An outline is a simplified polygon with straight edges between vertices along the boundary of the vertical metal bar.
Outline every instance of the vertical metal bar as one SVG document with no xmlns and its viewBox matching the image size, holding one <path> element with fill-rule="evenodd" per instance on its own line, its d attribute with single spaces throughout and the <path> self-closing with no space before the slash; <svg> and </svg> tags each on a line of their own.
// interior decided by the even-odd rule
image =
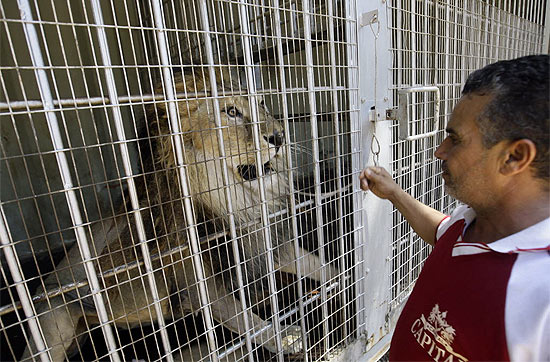
<svg viewBox="0 0 550 362">
<path fill-rule="evenodd" d="M 237 236 L 235 218 L 229 186 L 230 186 L 229 175 L 226 158 L 224 141 L 222 129 L 218 91 L 214 63 L 212 42 L 209 35 L 210 29 L 206 0 L 202 0 L 200 6 L 200 19 L 204 36 L 211 92 L 213 100 L 215 124 L 217 131 L 218 144 L 222 166 L 224 190 L 230 222 L 230 233 L 236 269 L 239 293 L 239 297 L 243 311 L 243 317 L 245 332 L 245 338 L 249 361 L 253 362 L 252 346 L 250 322 L 248 316 L 249 311 L 246 302 L 247 298 L 245 292 L 244 282 L 242 274 L 242 263 L 240 259 L 240 254 Z"/>
<path fill-rule="evenodd" d="M 527 46 L 527 33 L 525 23 L 525 10 L 527 7 L 525 6 L 525 2 L 520 1 L 518 4 L 518 28 L 520 32 L 521 39 L 518 49 L 520 54 L 518 55 L 525 55 L 526 50 L 528 49 Z"/>
<path fill-rule="evenodd" d="M 431 158 L 428 154 L 429 150 L 428 145 L 435 140 L 436 134 L 434 136 L 423 138 L 419 140 L 420 151 L 420 157 L 421 179 L 419 183 L 420 200 L 424 203 L 430 205 L 430 195 L 426 192 L 428 179 L 428 163 Z M 423 42 L 422 47 L 423 53 L 423 62 L 424 84 L 432 84 L 430 77 L 430 69 L 428 66 L 428 59 L 427 55 L 430 50 L 431 41 L 429 41 L 428 8 L 428 0 L 423 3 Z M 432 113 L 434 109 L 430 105 L 430 93 L 425 93 L 423 105 L 423 118 L 421 122 L 423 132 L 429 132 L 429 125 L 432 124 L 437 128 L 436 112 Z M 415 245 L 417 261 L 415 263 L 416 268 L 420 266 L 422 254 L 421 253 L 424 243 L 418 239 Z M 430 123 L 430 115 L 433 113 L 434 121 Z M 418 276 L 418 268 L 414 275 L 416 280 Z M 464 52 L 465 47 L 462 48 Z"/>
<path fill-rule="evenodd" d="M 319 244 L 319 258 L 322 264 L 321 271 L 321 297 L 322 305 L 323 327 L 324 333 L 328 333 L 323 337 L 325 352 L 329 350 L 329 343 L 328 334 L 329 330 L 328 325 L 327 292 L 326 286 L 327 282 L 326 278 L 325 259 L 325 246 L 323 230 L 323 218 L 322 209 L 320 169 L 318 129 L 315 93 L 315 88 L 313 58 L 311 31 L 311 21 L 310 17 L 314 13 L 310 13 L 309 5 L 309 1 L 303 1 L 303 15 L 305 42 L 306 64 L 307 87 L 309 104 L 311 133 L 312 137 L 312 149 L 314 164 L 315 194 L 315 204 L 317 228 L 317 236 Z"/>
<path fill-rule="evenodd" d="M 411 72 L 412 70 L 411 79 L 411 86 L 417 86 L 417 70 L 416 59 L 418 48 L 416 40 L 417 30 L 416 17 L 417 19 L 416 6 L 416 0 L 411 1 Z M 415 161 L 417 149 L 416 145 L 418 141 L 414 141 L 410 142 L 411 152 L 409 156 L 410 161 L 409 168 L 411 184 L 411 193 L 415 198 L 418 197 L 415 192 L 416 179 L 415 174 Z M 414 267 L 414 264 L 412 260 L 413 256 L 413 246 L 414 240 L 412 230 L 409 229 L 408 245 L 407 250 L 408 258 L 407 263 L 408 267 L 407 272 L 407 288 L 411 288 L 413 282 L 412 277 L 412 271 Z M 411 113 L 412 120 L 416 121 L 418 119 L 415 102 L 417 94 L 413 92 L 410 96 L 412 108 Z"/>
<path fill-rule="evenodd" d="M 358 44 L 357 11 L 356 0 L 344 1 L 344 18 L 346 22 L 345 31 L 347 41 L 353 44 L 353 38 L 355 46 L 348 45 L 349 54 L 348 59 L 350 62 L 347 73 L 349 84 L 348 98 L 350 113 L 350 147 L 352 151 L 352 172 L 358 171 L 363 166 L 360 155 L 354 154 L 362 149 L 360 143 L 362 135 L 360 121 L 359 117 L 360 113 L 359 106 L 359 86 L 358 57 L 357 48 Z M 355 338 L 360 338 L 366 328 L 365 293 L 364 295 L 365 285 L 365 269 L 364 257 L 366 249 L 363 242 L 363 237 L 365 228 L 355 227 L 360 225 L 363 226 L 364 215 L 361 211 L 353 213 L 353 227 L 355 231 L 353 235 L 354 263 L 354 274 L 356 306 L 356 318 L 357 326 L 355 334 Z M 353 196 L 353 210 L 361 210 L 362 200 L 362 195 L 356 191 Z M 352 190 L 360 190 L 358 177 L 352 177 Z"/>
<path fill-rule="evenodd" d="M 542 52 L 546 53 L 550 52 L 550 4 L 546 2 L 546 7 L 545 22 L 544 27 L 544 31 L 542 48 Z"/>
<path fill-rule="evenodd" d="M 478 52 L 476 62 L 476 69 L 482 68 L 481 67 L 483 63 L 484 65 L 484 62 L 482 61 L 484 49 L 482 40 L 483 34 L 483 18 L 482 14 L 481 5 L 480 3 L 476 1 L 475 4 L 477 11 L 475 13 L 479 21 L 478 38 L 477 42 L 478 46 Z"/>
<path fill-rule="evenodd" d="M 342 201 L 343 196 L 342 183 L 341 147 L 340 140 L 340 128 L 339 109 L 338 92 L 336 89 L 338 84 L 336 71 L 337 67 L 335 46 L 334 23 L 334 17 L 333 0 L 328 0 L 328 7 L 327 12 L 329 19 L 328 27 L 330 60 L 331 82 L 332 91 L 331 91 L 334 115 L 333 124 L 333 128 L 335 136 L 336 158 L 336 187 L 338 191 L 337 212 L 339 232 L 339 246 L 341 255 L 340 260 L 340 274 L 339 279 L 341 299 L 341 303 L 343 306 L 343 318 L 344 322 L 343 329 L 344 340 L 348 340 L 347 305 L 347 290 L 345 282 L 345 272 L 347 269 L 344 236 L 343 214 L 344 216 Z"/>
<path fill-rule="evenodd" d="M 466 0 L 465 1 L 464 5 L 461 10 L 463 15 L 462 18 L 461 26 L 462 30 L 462 41 L 464 45 L 463 48 L 465 50 L 467 45 L 469 50 L 467 36 L 467 28 L 465 23 L 466 15 L 467 17 L 466 4 Z M 460 74 L 461 78 L 461 81 L 466 78 L 467 74 L 467 69 L 469 64 L 468 55 L 470 54 L 465 54 L 464 50 L 462 54 L 463 59 L 462 61 Z"/>
<path fill-rule="evenodd" d="M 537 7 L 537 12 L 536 10 L 537 17 L 536 21 L 537 25 L 541 25 L 544 26 L 544 24 L 542 22 L 544 15 L 544 11 L 543 0 L 538 0 Z"/>
<path fill-rule="evenodd" d="M 484 49 L 483 54 L 484 55 L 483 60 L 481 64 L 481 66 L 487 63 L 490 58 L 490 35 L 489 37 L 490 31 L 490 20 L 489 16 L 490 6 L 488 2 L 483 4 L 485 4 L 486 23 L 484 24 L 486 25 L 485 30 L 485 40 L 480 44 L 484 44 L 483 51 Z"/>
<path fill-rule="evenodd" d="M 533 0 L 527 0 L 527 4 L 525 4 L 526 11 L 525 18 L 525 27 L 526 43 L 525 41 L 526 50 L 527 54 L 531 53 L 534 49 L 533 48 L 532 40 L 533 36 L 532 31 L 533 30 L 532 15 Z"/>
<path fill-rule="evenodd" d="M 512 51 L 510 42 L 511 38 L 510 34 L 511 32 L 511 19 L 509 11 L 510 4 L 510 0 L 505 0 L 505 3 L 503 11 L 504 23 L 506 28 L 505 47 L 505 55 L 506 59 L 510 59 L 510 55 L 511 51 Z"/>
<path fill-rule="evenodd" d="M 542 22 L 544 14 L 544 11 L 543 0 L 539 0 L 539 1 L 537 4 L 537 17 L 536 21 L 537 25 L 541 25 L 544 26 L 544 24 Z"/>
<path fill-rule="evenodd" d="M 85 229 L 82 225 L 83 223 L 77 198 L 74 190 L 68 162 L 64 150 L 63 142 L 53 104 L 53 99 L 46 73 L 36 30 L 32 23 L 33 19 L 29 0 L 20 0 L 18 5 L 23 23 L 23 28 L 34 68 L 41 99 L 44 105 L 45 114 L 57 161 L 72 221 L 75 228 L 75 233 L 81 256 L 90 287 L 90 292 L 93 298 L 110 357 L 113 361 L 120 361 L 111 325 L 103 299 L 99 282 L 90 251 Z"/>
<path fill-rule="evenodd" d="M 498 56 L 498 44 L 499 26 L 498 19 L 497 21 L 498 10 L 497 6 L 493 3 L 493 5 L 490 5 L 491 13 L 492 13 L 491 26 L 492 33 L 491 34 L 491 61 L 496 61 L 499 59 Z"/>
<path fill-rule="evenodd" d="M 101 291 L 85 231 L 76 194 L 74 190 L 68 161 L 63 150 L 65 149 L 53 105 L 53 99 L 44 65 L 37 33 L 32 23 L 33 19 L 30 5 L 28 0 L 21 0 L 18 4 L 24 31 L 35 72 L 38 87 L 44 108 L 50 134 L 66 197 L 72 222 L 75 227 L 75 233 L 81 256 L 90 286 L 90 291 L 92 295 L 110 357 L 113 361 L 120 361 L 113 333 Z"/>
<path fill-rule="evenodd" d="M 152 0 L 153 15 L 157 39 L 160 61 L 162 68 L 162 77 L 167 100 L 168 110 L 168 116 L 172 138 L 172 143 L 175 148 L 175 153 L 178 171 L 182 189 L 185 215 L 186 219 L 189 224 L 189 238 L 192 260 L 195 271 L 199 289 L 201 308 L 203 312 L 203 318 L 207 332 L 208 344 L 211 351 L 211 357 L 214 362 L 219 361 L 215 352 L 217 350 L 212 313 L 209 302 L 208 291 L 204 274 L 203 263 L 198 237 L 198 232 L 194 216 L 189 187 L 187 181 L 187 177 L 183 152 L 184 151 L 183 142 L 181 138 L 181 129 L 177 106 L 174 83 L 171 70 L 171 63 L 168 48 L 168 41 L 163 16 L 163 12 L 161 0 Z"/>
<path fill-rule="evenodd" d="M 430 49 L 428 22 L 428 2 L 426 1 L 423 5 L 423 23 L 422 48 L 423 60 L 422 58 L 423 65 L 422 70 L 424 79 L 422 84 L 431 84 L 429 77 L 429 71 L 427 55 Z M 422 177 L 420 181 L 420 190 L 421 200 L 424 204 L 428 202 L 427 198 L 428 196 L 425 190 L 427 179 L 426 174 L 428 157 L 427 154 L 427 145 L 432 138 L 430 137 L 421 139 L 419 143 L 422 150 L 420 151 L 420 166 L 422 169 Z M 421 122 L 421 128 L 422 132 L 427 132 L 428 130 L 430 114 L 429 99 L 429 93 L 425 93 L 424 100 L 422 107 L 423 115 Z M 421 248 L 421 244 L 417 243 L 418 248 Z"/>
<path fill-rule="evenodd" d="M 438 10 L 439 4 L 434 4 L 435 8 L 435 42 L 436 46 L 433 50 L 437 55 L 441 54 L 445 54 L 444 57 L 447 57 L 448 55 L 444 47 L 444 50 L 439 49 L 440 26 L 439 23 L 440 19 L 438 15 L 439 9 Z M 439 77 L 439 69 L 443 69 L 445 73 L 447 68 L 443 66 L 439 65 L 439 57 L 438 57 L 438 62 L 433 64 L 437 72 L 435 85 L 440 85 L 445 98 L 445 103 L 449 102 L 448 101 L 449 93 L 449 86 L 445 83 L 441 84 L 442 81 Z M 439 197 L 435 202 L 435 207 L 442 211 L 443 203 L 443 197 Z M 439 187 L 438 195 L 443 195 L 443 186 L 441 182 L 440 185 L 434 187 Z M 440 120 L 439 119 L 435 121 L 438 122 L 439 129 L 445 129 L 439 125 Z M 444 105 L 445 112 L 448 112 L 447 104 Z M 439 138 L 436 135 L 435 139 L 436 143 Z M 443 118 L 445 118 L 447 114 L 443 114 Z M 445 33 L 442 29 L 441 32 Z M 436 191 L 434 188 L 434 192 Z M 435 177 L 435 171 L 434 174 Z"/>
<path fill-rule="evenodd" d="M 303 285 L 302 282 L 303 278 L 300 263 L 300 249 L 298 237 L 298 225 L 296 213 L 296 202 L 294 196 L 294 179 L 292 157 L 292 152 L 290 148 L 291 139 L 290 138 L 290 132 L 287 96 L 284 56 L 283 50 L 282 37 L 280 10 L 279 0 L 273 0 L 275 32 L 277 53 L 280 82 L 280 88 L 285 131 L 285 146 L 287 150 L 286 154 L 288 167 L 290 198 L 290 210 L 293 242 L 295 250 L 296 260 L 295 259 L 297 281 L 299 317 L 302 336 L 302 344 L 304 352 L 304 358 L 305 362 L 309 361 L 307 334 L 307 330 L 305 318 L 304 299 Z"/>
<path fill-rule="evenodd" d="M 444 59 L 444 63 L 445 62 L 443 67 L 444 71 L 444 77 L 443 81 L 447 90 L 446 94 L 445 103 L 445 108 L 446 112 L 445 116 L 445 124 L 451 110 L 453 106 L 454 92 L 454 86 L 450 85 L 449 78 L 450 55 L 449 48 L 449 21 L 450 13 L 449 4 L 445 2 L 445 35 L 446 33 L 443 52 L 445 54 Z M 445 195 L 444 186 L 443 182 L 441 182 L 440 189 L 441 195 Z M 445 127 L 441 128 L 444 129 Z"/>
<path fill-rule="evenodd" d="M 267 252 L 267 257 L 269 274 L 268 278 L 273 315 L 273 325 L 276 337 L 277 357 L 279 361 L 283 362 L 282 345 L 279 316 L 279 309 L 275 276 L 275 269 L 273 251 L 273 247 L 270 234 L 268 214 L 263 176 L 263 168 L 259 166 L 263 164 L 261 157 L 259 121 L 258 118 L 256 91 L 256 86 L 254 80 L 252 53 L 248 23 L 248 15 L 245 0 L 239 0 L 239 5 L 242 35 L 243 37 L 242 43 L 244 52 L 246 77 L 248 90 L 250 95 L 249 102 L 251 110 L 251 114 L 253 130 L 253 136 L 258 174 L 261 208 L 261 217 L 263 228 Z"/>
<path fill-rule="evenodd" d="M 518 56 L 521 56 L 525 54 L 525 46 L 526 42 L 525 35 L 525 30 L 523 14 L 525 9 L 523 0 L 519 0 L 516 4 L 517 10 L 516 16 L 517 18 L 518 40 L 518 46 L 517 48 L 518 52 Z"/>
<path fill-rule="evenodd" d="M 495 18 L 497 25 L 495 36 L 496 40 L 496 59 L 505 59 L 504 51 L 502 43 L 505 41 L 504 31 L 503 29 L 505 25 L 503 21 L 504 10 L 499 7 L 499 5 L 495 5 L 495 9 L 496 13 Z"/>
<path fill-rule="evenodd" d="M 495 14 L 494 16 L 496 25 L 495 38 L 495 58 L 498 59 L 503 59 L 501 52 L 501 48 L 502 34 L 502 26 L 503 28 L 502 19 L 502 15 L 503 11 L 496 5 L 495 6 Z"/>
<path fill-rule="evenodd" d="M 506 59 L 510 59 L 511 58 L 510 54 L 512 51 L 511 36 L 510 34 L 512 30 L 512 26 L 511 21 L 512 19 L 510 15 L 510 0 L 506 0 L 505 2 L 504 17 L 504 21 L 506 25 Z"/>
<path fill-rule="evenodd" d="M 512 23 L 514 31 L 514 35 L 513 50 L 514 52 L 512 56 L 517 57 L 521 55 L 520 48 L 520 38 L 522 31 L 521 33 L 520 26 L 520 22 L 518 6 L 518 0 L 512 0 L 512 7 L 511 11 L 512 17 Z"/>
<path fill-rule="evenodd" d="M 112 64 L 109 52 L 109 47 L 105 32 L 104 23 L 99 0 L 92 0 L 92 5 L 94 20 L 97 26 L 96 27 L 102 61 L 105 73 L 105 78 L 108 94 L 112 109 L 115 126 L 120 148 L 124 170 L 124 175 L 127 177 L 128 189 L 136 225 L 137 232 L 145 267 L 145 273 L 147 277 L 153 301 L 155 311 L 157 315 L 157 322 L 167 360 L 173 362 L 169 338 L 167 331 L 158 290 L 155 279 L 153 267 L 149 250 L 147 243 L 147 238 L 140 209 L 139 201 L 133 176 L 133 174 L 124 126 L 120 109 Z"/>
<path fill-rule="evenodd" d="M 537 0 L 533 0 L 534 4 L 532 24 L 534 37 L 533 42 L 534 40 L 534 49 L 532 53 L 542 53 L 542 49 L 541 47 L 542 43 L 541 39 L 542 35 L 539 30 L 541 25 L 541 19 L 540 19 L 542 11 L 541 7 L 541 3 Z"/>
<path fill-rule="evenodd" d="M 40 353 L 40 359 L 45 362 L 51 360 L 51 355 L 47 349 L 40 325 L 32 301 L 30 293 L 23 274 L 13 242 L 12 242 L 9 229 L 3 208 L 0 202 L 0 241 L 2 245 L 2 249 L 17 291 L 31 334 L 38 352 Z"/>
</svg>

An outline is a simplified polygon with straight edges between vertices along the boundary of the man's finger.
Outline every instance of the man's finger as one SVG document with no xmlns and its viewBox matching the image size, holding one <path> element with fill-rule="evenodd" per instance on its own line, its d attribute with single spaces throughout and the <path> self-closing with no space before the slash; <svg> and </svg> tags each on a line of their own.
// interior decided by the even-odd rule
<svg viewBox="0 0 550 362">
<path fill-rule="evenodd" d="M 368 182 L 367 178 L 361 178 L 360 186 L 363 191 L 368 191 L 369 189 Z"/>
</svg>

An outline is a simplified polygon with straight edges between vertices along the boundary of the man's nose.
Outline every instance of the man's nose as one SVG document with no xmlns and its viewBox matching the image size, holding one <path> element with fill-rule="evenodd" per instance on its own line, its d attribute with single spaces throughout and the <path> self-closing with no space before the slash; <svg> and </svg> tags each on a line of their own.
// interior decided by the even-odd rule
<svg viewBox="0 0 550 362">
<path fill-rule="evenodd" d="M 437 147 L 437 148 L 434 153 L 435 157 L 442 160 L 444 159 L 446 151 L 445 152 L 447 138 Z"/>
</svg>

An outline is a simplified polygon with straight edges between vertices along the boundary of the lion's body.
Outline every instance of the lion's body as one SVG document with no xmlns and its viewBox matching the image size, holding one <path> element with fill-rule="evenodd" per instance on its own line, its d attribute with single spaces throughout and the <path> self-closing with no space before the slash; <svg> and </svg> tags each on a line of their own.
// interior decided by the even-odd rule
<svg viewBox="0 0 550 362">
<path fill-rule="evenodd" d="M 266 236 L 273 242 L 275 266 L 287 272 L 295 272 L 296 249 L 305 261 L 303 273 L 319 281 L 321 264 L 316 256 L 294 246 L 289 226 L 271 225 L 266 234 L 260 216 L 263 199 L 269 214 L 288 208 L 290 184 L 287 173 L 283 128 L 260 103 L 257 110 L 261 134 L 255 141 L 248 98 L 241 96 L 232 96 L 219 99 L 222 139 L 218 137 L 220 128 L 216 127 L 213 100 L 207 96 L 177 103 L 183 146 L 183 165 L 178 165 L 174 132 L 170 127 L 168 105 L 163 102 L 151 105 L 146 115 L 146 136 L 141 143 L 140 152 L 143 172 L 135 178 L 148 248 L 153 257 L 154 276 L 164 317 L 172 320 L 186 313 L 199 310 L 202 306 L 189 242 L 191 233 L 209 230 L 228 232 L 233 221 L 243 264 L 243 277 L 251 301 L 257 300 L 258 294 L 267 293 L 267 271 Z M 115 217 L 94 224 L 89 234 L 93 256 L 98 256 L 97 269 L 100 273 L 112 272 L 102 278 L 105 289 L 102 294 L 110 319 L 118 326 L 129 328 L 140 324 L 157 322 L 151 306 L 153 302 L 143 264 L 112 274 L 116 268 L 143 261 L 136 223 L 127 202 Z M 72 300 L 69 304 L 60 296 L 39 305 L 40 321 L 53 361 L 63 360 L 84 329 L 83 317 L 89 325 L 99 322 L 89 288 L 81 288 L 64 296 Z M 231 330 L 241 333 L 245 330 L 241 303 L 235 297 L 235 272 L 231 272 L 232 284 L 220 277 L 220 260 L 234 254 L 227 252 L 220 256 L 219 248 L 231 249 L 231 243 L 218 248 L 214 242 L 200 245 L 206 281 L 213 318 Z M 79 251 L 76 245 L 46 281 L 46 288 L 86 279 Z M 195 74 L 178 77 L 176 91 L 194 93 L 208 90 L 204 78 Z M 292 353 L 301 350 L 300 334 L 298 327 L 289 327 L 283 332 L 283 351 Z M 271 351 L 277 350 L 272 326 L 253 340 L 262 345 Z M 194 220 L 187 220 L 184 205 L 185 191 L 192 197 Z M 248 309 L 249 319 L 255 330 L 270 325 Z M 262 166 L 258 167 L 256 147 L 259 142 Z M 225 174 L 220 149 L 224 150 L 227 169 Z M 264 171 L 261 195 L 259 167 Z M 182 185 L 182 175 L 186 175 L 186 185 Z M 327 268 L 329 278 L 336 273 Z M 23 356 L 30 357 L 30 347 Z M 228 191 L 232 210 L 228 206 Z M 231 240 L 229 235 L 221 240 Z"/>
</svg>

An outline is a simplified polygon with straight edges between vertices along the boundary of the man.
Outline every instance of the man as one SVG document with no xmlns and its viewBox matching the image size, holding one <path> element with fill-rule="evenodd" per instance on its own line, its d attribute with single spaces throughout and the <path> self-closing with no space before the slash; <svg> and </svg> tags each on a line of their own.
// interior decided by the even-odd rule
<svg viewBox="0 0 550 362">
<path fill-rule="evenodd" d="M 390 360 L 481 361 L 497 360 L 550 361 L 550 180 L 549 143 L 550 105 L 549 76 L 550 60 L 547 54 L 494 63 L 474 72 L 469 76 L 446 128 L 448 135 L 435 152 L 436 157 L 442 160 L 442 173 L 447 193 L 467 205 L 459 206 L 450 217 L 417 201 L 400 188 L 383 168 L 367 167 L 360 175 L 361 188 L 392 202 L 420 237 L 434 247 L 397 322 L 390 350 Z"/>
</svg>

